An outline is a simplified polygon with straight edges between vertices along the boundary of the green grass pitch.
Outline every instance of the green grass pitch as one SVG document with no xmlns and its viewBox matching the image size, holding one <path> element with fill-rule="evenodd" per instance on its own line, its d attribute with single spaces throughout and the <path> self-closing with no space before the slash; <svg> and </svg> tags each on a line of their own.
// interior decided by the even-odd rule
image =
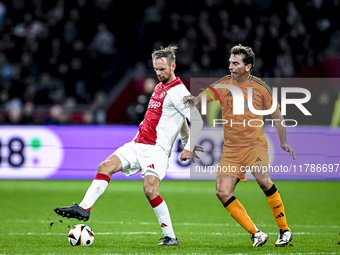
<svg viewBox="0 0 340 255">
<path fill-rule="evenodd" d="M 278 230 L 264 195 L 255 182 L 239 183 L 235 191 L 235 196 L 240 200 L 259 229 L 267 233 L 270 238 L 263 247 L 253 248 L 249 234 L 234 221 L 215 196 L 215 181 L 162 181 L 159 192 L 168 204 L 175 232 L 180 242 L 180 247 L 158 247 L 158 239 L 162 237 L 162 231 L 151 207 L 144 196 L 142 188 L 142 181 L 118 181 L 112 180 L 103 196 L 99 199 L 93 208 L 90 220 L 85 223 L 93 229 L 95 236 L 94 245 L 87 247 L 73 247 L 68 243 L 67 236 L 70 227 L 81 222 L 74 219 L 63 218 L 55 214 L 53 209 L 58 206 L 68 206 L 74 202 L 79 203 L 91 181 L 23 181 L 1 180 L 0 185 L 0 254 L 340 254 L 340 235 L 340 183 L 335 181 L 275 181 L 284 202 L 289 225 L 294 235 L 293 245 L 285 247 L 274 247 L 278 234 Z M 51 221 L 56 223 L 50 227 Z"/>
</svg>

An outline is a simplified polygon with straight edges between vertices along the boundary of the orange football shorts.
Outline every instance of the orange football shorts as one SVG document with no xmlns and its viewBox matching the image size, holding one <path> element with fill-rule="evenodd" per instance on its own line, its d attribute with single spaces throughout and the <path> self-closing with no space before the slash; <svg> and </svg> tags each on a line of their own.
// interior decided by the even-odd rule
<svg viewBox="0 0 340 255">
<path fill-rule="evenodd" d="M 257 144 L 252 146 L 244 147 L 237 147 L 223 146 L 223 150 L 217 174 L 217 176 L 223 175 L 228 176 L 232 176 L 237 178 L 243 181 L 247 181 L 246 180 L 245 176 L 247 172 L 253 172 L 255 166 L 261 164 L 268 166 L 269 161 L 268 156 L 268 148 L 267 144 Z"/>
</svg>

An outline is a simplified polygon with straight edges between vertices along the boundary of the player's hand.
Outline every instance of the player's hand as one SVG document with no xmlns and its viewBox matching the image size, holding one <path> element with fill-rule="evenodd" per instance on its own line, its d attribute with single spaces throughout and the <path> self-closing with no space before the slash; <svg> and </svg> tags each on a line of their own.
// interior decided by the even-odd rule
<svg viewBox="0 0 340 255">
<path fill-rule="evenodd" d="M 194 158 L 200 159 L 196 153 L 196 151 L 203 152 L 204 154 L 204 150 L 203 147 L 196 145 L 195 146 L 195 147 L 193 151 L 193 155 L 192 160 L 194 164 L 195 162 Z"/>
<path fill-rule="evenodd" d="M 195 145 L 195 147 L 193 151 L 194 152 L 191 152 L 187 150 L 184 149 L 181 154 L 180 157 L 180 161 L 182 161 L 180 162 L 185 161 L 189 159 L 193 159 L 192 160 L 194 164 L 195 162 L 194 158 L 200 159 L 196 153 L 196 151 L 204 152 L 204 151 L 203 147 Z"/>
<path fill-rule="evenodd" d="M 287 144 L 281 144 L 281 148 L 287 152 L 291 154 L 289 155 L 292 156 L 295 161 L 295 154 L 292 148 Z"/>
<path fill-rule="evenodd" d="M 180 162 L 185 161 L 192 158 L 193 157 L 193 153 L 188 150 L 184 149 L 181 154 L 180 157 L 180 161 L 182 161 Z"/>
<path fill-rule="evenodd" d="M 183 100 L 183 102 L 184 104 L 188 102 L 192 103 L 194 106 L 197 106 L 199 103 L 198 97 L 195 97 L 191 95 L 187 95 L 189 96 L 185 96 Z"/>
</svg>

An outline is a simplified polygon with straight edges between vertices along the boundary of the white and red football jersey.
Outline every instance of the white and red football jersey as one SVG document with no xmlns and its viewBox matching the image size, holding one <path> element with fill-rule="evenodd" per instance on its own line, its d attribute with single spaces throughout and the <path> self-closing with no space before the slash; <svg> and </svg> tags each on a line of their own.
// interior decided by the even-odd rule
<svg viewBox="0 0 340 255">
<path fill-rule="evenodd" d="M 190 116 L 190 107 L 195 113 L 195 118 L 202 122 L 203 126 L 203 122 L 197 108 L 189 103 L 184 104 L 183 101 L 184 96 L 190 95 L 190 93 L 182 82 L 178 76 L 175 80 L 170 83 L 164 85 L 161 83 L 157 84 L 151 97 L 149 103 L 144 119 L 139 126 L 139 131 L 134 140 L 135 142 L 140 143 L 154 145 L 159 145 L 164 149 L 168 156 L 170 156 L 173 144 L 182 128 L 185 118 L 192 122 Z M 190 147 L 190 139 L 188 139 L 185 149 L 192 151 L 193 146 Z M 196 143 L 198 139 L 198 134 L 195 134 L 195 138 L 191 141 Z"/>
</svg>

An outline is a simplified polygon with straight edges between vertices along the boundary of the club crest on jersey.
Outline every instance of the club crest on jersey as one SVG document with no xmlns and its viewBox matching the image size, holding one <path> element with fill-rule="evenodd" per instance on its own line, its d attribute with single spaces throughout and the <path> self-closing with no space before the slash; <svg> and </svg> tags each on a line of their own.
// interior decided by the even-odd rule
<svg viewBox="0 0 340 255">
<path fill-rule="evenodd" d="M 162 99 L 166 94 L 166 92 L 164 91 L 159 95 L 159 99 Z"/>
</svg>

